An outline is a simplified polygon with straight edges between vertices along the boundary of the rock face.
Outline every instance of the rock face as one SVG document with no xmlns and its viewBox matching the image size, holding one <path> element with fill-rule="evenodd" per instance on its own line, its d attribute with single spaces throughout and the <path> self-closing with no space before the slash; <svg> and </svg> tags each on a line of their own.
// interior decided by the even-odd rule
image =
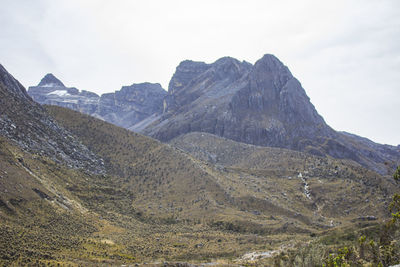
<svg viewBox="0 0 400 267">
<path fill-rule="evenodd" d="M 67 131 L 58 125 L 46 112 L 43 108 L 31 99 L 23 86 L 6 71 L 4 67 L 0 65 L 0 135 L 12 141 L 25 150 L 39 155 L 48 157 L 58 163 L 65 164 L 72 168 L 83 168 L 94 173 L 104 173 L 104 168 L 102 160 L 96 156 Z M 57 86 L 61 88 L 60 83 L 53 83 Z M 46 80 L 52 79 L 52 76 L 47 76 Z"/>
<path fill-rule="evenodd" d="M 120 91 L 116 91 L 115 93 L 109 93 L 101 95 L 96 113 L 97 117 L 103 118 L 105 120 L 116 125 L 126 128 L 128 128 L 155 113 L 162 113 L 162 106 L 163 100 L 167 92 L 162 88 L 160 84 L 144 83 L 139 84 L 134 84 L 130 86 L 123 86 Z"/>
<path fill-rule="evenodd" d="M 79 91 L 78 89 L 65 87 L 63 83 L 51 74 L 47 74 L 40 82 L 37 86 L 33 86 L 29 87 L 28 94 L 36 101 L 41 104 L 56 105 L 72 109 L 104 120 L 122 127 L 128 128 L 154 113 L 161 113 L 163 99 L 167 92 L 158 84 L 145 83 L 139 84 L 134 84 L 130 86 L 124 86 L 121 90 L 114 93 L 108 93 L 101 96 L 85 90 Z"/>
<path fill-rule="evenodd" d="M 320 135 L 332 136 L 336 133 L 327 126 L 310 101 L 301 85 L 292 75 L 288 69 L 275 57 L 271 55 L 266 55 L 254 65 L 228 57 L 219 59 L 213 64 L 185 61 L 178 66 L 169 86 L 169 92 L 164 104 L 164 114 L 159 120 L 146 128 L 143 132 L 163 141 L 167 141 L 181 134 L 194 131 L 207 132 L 238 141 L 257 145 L 286 147 L 291 148 L 300 148 L 306 144 L 299 143 L 299 139 L 305 137 L 312 139 Z"/>
<path fill-rule="evenodd" d="M 362 142 L 359 137 L 338 133 L 328 126 L 315 109 L 300 83 L 291 73 L 287 67 L 274 56 L 267 54 L 253 65 L 228 57 L 222 58 L 211 64 L 206 64 L 202 62 L 184 61 L 177 68 L 171 80 L 168 93 L 164 100 L 163 115 L 155 116 L 131 128 L 163 141 L 168 141 L 177 136 L 190 132 L 206 132 L 237 141 L 255 145 L 279 147 L 308 152 L 321 156 L 328 155 L 338 158 L 348 158 L 381 173 L 386 173 L 388 169 L 387 165 L 399 163 L 400 157 L 399 148 L 379 145 L 372 142 Z"/>
</svg>

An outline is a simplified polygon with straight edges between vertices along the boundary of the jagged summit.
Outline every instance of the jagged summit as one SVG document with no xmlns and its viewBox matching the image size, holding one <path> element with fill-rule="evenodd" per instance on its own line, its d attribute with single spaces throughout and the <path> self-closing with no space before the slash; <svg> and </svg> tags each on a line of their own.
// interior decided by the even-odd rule
<svg viewBox="0 0 400 267">
<path fill-rule="evenodd" d="M 362 142 L 357 138 L 338 133 L 330 127 L 318 113 L 299 81 L 293 76 L 288 67 L 283 64 L 278 58 L 270 54 L 266 54 L 253 65 L 228 57 L 224 57 L 210 64 L 185 60 L 177 68 L 171 80 L 168 93 L 164 101 L 164 112 L 162 116 L 154 117 L 143 123 L 137 128 L 143 133 L 165 142 L 185 133 L 194 132 L 206 132 L 237 141 L 254 145 L 276 147 L 308 152 L 316 155 L 323 156 L 329 155 L 338 158 L 348 158 L 381 173 L 386 173 L 388 165 L 394 166 L 396 161 L 400 161 L 400 152 L 394 147 L 388 147 L 377 149 L 377 146 Z"/>
<path fill-rule="evenodd" d="M 161 120 L 162 129 L 155 123 L 144 132 L 165 142 L 182 133 L 194 131 L 203 131 L 215 134 L 238 141 L 259 145 L 274 146 L 284 146 L 291 149 L 297 146 L 297 139 L 292 137 L 299 136 L 316 137 L 321 131 L 325 131 L 325 135 L 329 135 L 332 130 L 324 122 L 311 103 L 300 83 L 293 77 L 288 68 L 273 55 L 266 54 L 253 65 L 247 62 L 242 62 L 230 57 L 222 57 L 210 65 L 202 62 L 184 61 L 178 66 L 171 80 L 169 93 L 164 104 L 164 114 Z"/>
<path fill-rule="evenodd" d="M 126 128 L 128 128 L 155 113 L 162 113 L 162 105 L 163 99 L 167 93 L 161 86 L 160 84 L 146 83 L 141 83 L 139 84 L 133 84 L 129 86 L 123 86 L 120 90 L 113 93 L 108 93 L 104 94 L 100 97 L 96 112 L 97 117 L 101 118 L 116 125 Z"/>
<path fill-rule="evenodd" d="M 145 93 L 160 93 L 167 92 L 161 87 L 162 86 L 158 83 L 142 82 L 144 83 L 133 83 L 132 85 L 128 86 L 122 86 L 121 91 L 142 91 Z"/>
<path fill-rule="evenodd" d="M 188 82 L 189 82 L 196 76 L 205 71 L 209 68 L 209 64 L 207 64 L 203 62 L 198 62 L 190 60 L 185 60 L 180 63 L 177 67 L 175 73 L 170 81 L 168 88 L 168 92 L 171 93 L 181 89 L 186 86 Z"/>
<path fill-rule="evenodd" d="M 38 85 L 40 87 L 65 87 L 65 85 L 57 78 L 51 73 L 49 73 L 45 75 L 44 78 L 43 77 Z"/>
<path fill-rule="evenodd" d="M 274 66 L 280 69 L 285 68 L 287 68 L 275 55 L 271 54 L 264 54 L 263 57 L 258 60 L 255 64 L 264 64 L 272 67 Z"/>
</svg>

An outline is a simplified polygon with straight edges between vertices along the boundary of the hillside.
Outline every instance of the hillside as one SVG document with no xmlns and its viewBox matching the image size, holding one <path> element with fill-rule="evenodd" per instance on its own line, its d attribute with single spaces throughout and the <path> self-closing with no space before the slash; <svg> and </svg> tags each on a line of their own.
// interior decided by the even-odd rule
<svg viewBox="0 0 400 267">
<path fill-rule="evenodd" d="M 5 70 L 1 76 L 2 124 L 0 142 L 0 265 L 54 265 L 61 264 L 93 266 L 103 265 L 116 266 L 146 262 L 183 261 L 203 262 L 212 261 L 239 265 L 249 263 L 243 254 L 254 251 L 275 251 L 334 236 L 337 231 L 365 231 L 377 228 L 377 223 L 388 216 L 385 210 L 391 195 L 398 187 L 388 179 L 353 162 L 326 157 L 319 157 L 285 149 L 258 147 L 244 144 L 202 133 L 189 134 L 173 140 L 173 145 L 169 145 L 78 112 L 57 106 L 39 106 L 27 96 L 25 89 Z"/>
<path fill-rule="evenodd" d="M 135 196 L 132 204 L 140 213 L 157 215 L 161 214 L 166 218 L 172 216 L 198 218 L 206 214 L 210 215 L 217 212 L 216 200 L 225 201 L 224 191 L 215 181 L 215 177 L 204 171 L 202 165 L 185 154 L 171 147 L 152 139 L 77 112 L 53 106 L 46 106 L 47 111 L 63 126 L 80 138 L 85 145 L 104 159 L 105 165 L 110 174 L 116 176 L 113 185 L 123 191 L 129 191 Z"/>
<path fill-rule="evenodd" d="M 392 184 L 381 176 L 365 169 L 354 163 L 332 159 L 321 158 L 297 152 L 281 149 L 258 148 L 254 153 L 231 158 L 247 158 L 238 164 L 225 164 L 229 168 L 222 167 L 212 165 L 197 160 L 151 139 L 128 131 L 78 113 L 55 107 L 48 107 L 49 112 L 66 128 L 81 138 L 84 144 L 104 158 L 106 167 L 114 174 L 126 179 L 117 187 L 131 191 L 136 196 L 132 205 L 146 216 L 172 215 L 178 220 L 209 217 L 213 220 L 243 221 L 245 217 L 250 218 L 267 232 L 277 230 L 290 221 L 299 232 L 330 227 L 332 219 L 340 224 L 373 214 L 377 217 L 384 217 L 384 206 L 392 193 Z M 209 140 L 210 143 L 231 155 L 238 151 L 231 145 L 234 151 L 230 151 L 225 147 L 218 146 L 216 140 Z M 262 222 L 270 215 L 276 216 L 273 228 Z M 310 199 L 304 191 L 305 180 L 309 187 Z M 195 147 L 202 148 L 198 141 Z M 266 160 L 272 157 L 276 162 Z M 269 167 L 265 162 L 271 162 Z"/>
<path fill-rule="evenodd" d="M 125 212 L 125 216 L 134 216 L 145 223 L 172 224 L 177 232 L 183 231 L 181 222 L 189 232 L 198 227 L 217 236 L 228 234 L 251 236 L 257 234 L 261 244 L 272 238 L 272 244 L 286 240 L 286 234 L 295 234 L 297 240 L 312 234 L 322 234 L 329 229 L 370 226 L 387 216 L 386 207 L 396 187 L 393 182 L 350 161 L 316 157 L 311 155 L 285 149 L 258 147 L 244 144 L 202 133 L 194 133 L 175 139 L 171 144 L 192 154 L 193 159 L 180 151 L 151 139 L 79 113 L 53 106 L 46 107 L 59 123 L 79 137 L 85 145 L 104 158 L 106 167 L 115 176 L 111 183 L 123 192 L 132 192 L 132 205 L 134 213 Z M 237 243 L 230 243 L 229 247 L 233 246 L 240 251 L 242 246 Z M 216 250 L 223 254 L 227 247 Z M 185 146 L 201 153 L 190 152 Z M 120 168 L 130 163 L 132 168 Z M 165 178 L 158 179 L 162 173 L 166 173 Z M 185 246 L 177 251 L 185 253 Z M 186 242 L 193 242 L 197 239 L 186 239 Z M 105 202 L 101 209 L 108 206 Z M 258 246 L 252 243 L 248 246 Z M 202 158 L 201 154 L 208 156 Z"/>
<path fill-rule="evenodd" d="M 169 143 L 170 144 L 189 153 L 195 157 L 208 162 L 221 165 L 228 167 L 239 168 L 263 170 L 269 170 L 284 174 L 298 172 L 315 172 L 323 176 L 333 175 L 335 173 L 331 167 L 336 164 L 350 166 L 354 169 L 362 169 L 359 164 L 350 160 L 337 160 L 331 157 L 323 158 L 306 153 L 282 148 L 266 147 L 251 145 L 231 140 L 207 133 L 193 132 L 173 138 Z"/>
<path fill-rule="evenodd" d="M 42 107 L 31 99 L 26 92 L 25 88 L 15 79 L 0 65 L 0 135 L 7 137 L 20 147 L 26 150 L 39 155 L 50 157 L 56 162 L 67 165 L 71 167 L 84 168 L 95 173 L 103 173 L 102 161 L 97 157 L 68 132 L 57 124 L 54 121 L 44 110 Z"/>
<path fill-rule="evenodd" d="M 301 152 L 278 148 L 261 147 L 237 142 L 206 133 L 191 133 L 177 137 L 168 143 L 184 151 L 201 160 L 228 170 L 243 171 L 253 174 L 262 175 L 281 178 L 278 188 L 283 189 L 285 184 L 299 177 L 301 172 L 302 179 L 307 182 L 310 195 L 315 205 L 325 206 L 325 204 L 315 203 L 319 201 L 332 201 L 337 203 L 332 206 L 340 205 L 343 208 L 340 203 L 351 207 L 350 203 L 354 204 L 352 197 L 359 198 L 358 193 L 347 192 L 342 194 L 341 190 L 345 189 L 347 183 L 355 183 L 351 188 L 351 190 L 355 189 L 354 185 L 361 186 L 363 191 L 362 195 L 369 191 L 375 191 L 377 187 L 384 189 L 379 196 L 371 196 L 372 199 L 379 200 L 387 203 L 389 197 L 396 189 L 391 177 L 383 177 L 378 174 L 364 168 L 355 162 L 347 160 L 340 160 L 329 157 L 320 157 Z M 332 195 L 324 195 L 332 189 Z M 333 213 L 342 213 L 338 210 Z M 359 199 L 361 204 L 362 205 L 363 200 Z M 339 188 L 335 188 L 335 183 L 337 187 L 340 184 Z M 324 190 L 324 192 L 317 192 L 320 190 Z M 342 219 L 345 215 L 341 214 Z"/>
<path fill-rule="evenodd" d="M 1 170 L 0 190 L 1 194 L 0 209 L 0 265 L 55 265 L 59 264 L 82 265 L 119 265 L 147 261 L 187 259 L 196 260 L 231 256 L 264 246 L 266 236 L 256 240 L 249 230 L 232 232 L 210 225 L 209 217 L 226 208 L 217 207 L 217 201 L 222 202 L 226 199 L 214 178 L 200 167 L 197 162 L 184 154 L 147 137 L 140 136 L 97 119 L 64 109 L 52 110 L 65 127 L 54 121 L 44 109 L 36 104 L 27 96 L 24 88 L 5 71 L 2 89 L 4 103 L 14 101 L 3 114 L 8 114 L 7 124 L 22 131 L 9 132 L 3 130 L 0 142 L 0 160 Z M 96 161 L 91 162 L 93 166 L 69 165 L 70 157 L 86 152 L 96 158 L 104 154 L 104 165 L 99 172 L 87 171 L 96 166 Z M 54 148 L 76 144 L 72 152 L 65 150 L 67 158 L 62 162 L 51 153 Z M 31 138 L 41 138 L 32 148 L 24 144 Z M 284 237 L 274 238 L 274 244 L 283 241 Z M 37 145 L 50 151 L 36 151 Z M 52 123 L 49 129 L 41 120 Z M 27 112 L 16 117 L 22 108 Z M 29 109 L 38 112 L 33 117 Z M 29 138 L 24 138 L 29 133 Z"/>
</svg>

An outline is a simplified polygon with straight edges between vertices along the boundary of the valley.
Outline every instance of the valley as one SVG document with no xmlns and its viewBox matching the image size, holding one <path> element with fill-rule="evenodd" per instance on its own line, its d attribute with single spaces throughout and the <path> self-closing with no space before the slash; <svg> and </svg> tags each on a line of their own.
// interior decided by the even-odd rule
<svg viewBox="0 0 400 267">
<path fill-rule="evenodd" d="M 99 116 L 89 111 L 86 100 L 82 105 L 65 105 L 67 101 L 96 97 L 86 92 L 68 88 L 53 76 L 46 76 L 32 92 L 48 95 L 43 106 L 32 100 L 23 86 L 1 66 L 0 73 L 0 234 L 0 265 L 69 266 L 119 266 L 123 265 L 194 266 L 319 266 L 327 262 L 332 251 L 351 244 L 366 234 L 370 240 L 379 240 L 382 224 L 391 217 L 388 207 L 399 186 L 391 176 L 400 159 L 399 148 L 379 144 L 331 129 L 316 112 L 302 88 L 286 67 L 272 55 L 266 55 L 255 65 L 230 58 L 223 58 L 211 64 L 188 61 L 181 63 L 171 81 L 168 93 L 159 94 L 161 87 L 149 84 L 133 85 L 109 97 L 109 113 Z M 106 118 L 119 118 L 119 113 L 131 113 L 118 123 Z"/>
</svg>

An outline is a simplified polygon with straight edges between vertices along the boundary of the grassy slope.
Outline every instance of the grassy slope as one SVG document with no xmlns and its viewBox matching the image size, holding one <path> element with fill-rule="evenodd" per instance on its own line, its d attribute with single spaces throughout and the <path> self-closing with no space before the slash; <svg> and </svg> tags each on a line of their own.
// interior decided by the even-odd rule
<svg viewBox="0 0 400 267">
<path fill-rule="evenodd" d="M 132 205 L 141 213 L 167 216 L 192 217 L 197 218 L 217 212 L 216 201 L 226 201 L 223 190 L 215 181 L 214 177 L 205 172 L 197 162 L 178 150 L 147 137 L 133 133 L 127 130 L 76 112 L 56 107 L 47 107 L 48 111 L 57 119 L 59 123 L 79 137 L 85 145 L 104 159 L 106 167 L 109 172 L 114 189 L 132 193 Z"/>
<path fill-rule="evenodd" d="M 118 177 L 88 175 L 81 171 L 68 169 L 56 164 L 49 159 L 23 152 L 7 140 L 2 138 L 0 149 L 2 203 L 8 204 L 0 206 L 0 265 L 23 265 L 31 263 L 51 264 L 92 265 L 96 266 L 101 263 L 108 265 L 118 265 L 144 261 L 169 260 L 196 260 L 224 257 L 235 257 L 251 249 L 263 249 L 268 244 L 274 244 L 287 237 L 272 238 L 262 237 L 257 238 L 252 234 L 242 234 L 230 231 L 221 231 L 211 227 L 202 221 L 189 221 L 161 220 L 159 216 L 148 217 L 137 214 L 137 210 L 131 205 L 131 192 L 118 189 L 113 182 L 118 181 Z M 32 188 L 41 190 L 36 192 Z"/>
<path fill-rule="evenodd" d="M 57 107 L 48 107 L 49 112 L 57 119 L 59 123 L 79 137 L 91 150 L 103 157 L 108 168 L 113 174 L 119 176 L 113 182 L 115 188 L 133 193 L 132 205 L 137 213 L 146 218 L 160 218 L 171 221 L 182 220 L 195 221 L 199 219 L 206 221 L 219 229 L 235 230 L 239 232 L 268 233 L 288 231 L 287 222 L 291 222 L 290 232 L 310 232 L 310 212 L 304 216 L 299 216 L 296 211 L 288 209 L 287 203 L 282 203 L 272 198 L 273 193 L 264 191 L 272 187 L 280 187 L 262 175 L 244 174 L 246 182 L 240 181 L 243 177 L 242 171 L 220 169 L 190 157 L 178 150 L 147 137 L 142 136 L 82 114 Z M 254 190 L 260 182 L 266 185 L 262 190 Z M 301 190 L 297 196 L 301 199 Z M 294 181 L 295 187 L 300 182 Z M 272 219 L 271 215 L 278 216 Z"/>
<path fill-rule="evenodd" d="M 321 163 L 321 173 L 308 175 L 313 199 L 309 200 L 304 196 L 302 181 L 296 176 L 299 171 L 306 171 L 301 163 L 301 157 L 292 157 L 289 162 L 296 167 L 283 174 L 276 170 L 282 167 L 279 162 L 287 162 L 276 160 L 272 168 L 265 168 L 268 161 L 261 162 L 265 154 L 259 152 L 241 157 L 249 161 L 224 166 L 211 164 L 190 156 L 180 150 L 76 112 L 57 107 L 46 107 L 56 120 L 75 135 L 94 152 L 103 158 L 108 171 L 107 175 L 98 176 L 61 166 L 42 156 L 22 152 L 5 138 L 0 143 L 0 163 L 3 170 L 1 184 L 0 230 L 3 237 L 0 241 L 0 247 L 3 256 L 0 261 L 7 264 L 11 262 L 21 264 L 28 261 L 93 264 L 104 262 L 111 265 L 147 260 L 196 260 L 225 257 L 237 257 L 246 251 L 271 249 L 282 243 L 306 242 L 311 232 L 322 235 L 330 223 L 349 225 L 352 219 L 368 211 L 382 215 L 381 206 L 375 198 L 387 188 L 378 176 L 374 190 L 364 184 L 367 180 L 358 171 L 357 166 L 339 165 L 341 169 L 347 167 L 352 175 L 341 179 L 330 173 L 335 171 L 336 162 Z M 348 214 L 343 213 L 345 204 L 354 209 Z M 374 177 L 369 173 L 364 173 L 367 178 Z M 356 197 L 346 200 L 351 193 Z M 310 159 L 310 164 L 319 164 Z M 368 197 L 371 201 L 365 202 Z"/>
<path fill-rule="evenodd" d="M 306 154 L 283 149 L 260 148 L 241 144 L 210 136 L 189 138 L 185 144 L 207 153 L 216 155 L 219 160 L 216 165 L 204 163 L 205 157 L 181 146 L 196 158 L 191 158 L 178 150 L 160 143 L 150 138 L 139 135 L 76 112 L 57 107 L 48 107 L 48 111 L 65 127 L 79 137 L 90 149 L 104 158 L 108 169 L 120 178 L 112 182 L 120 189 L 134 193 L 132 204 L 139 213 L 152 217 L 165 216 L 179 219 L 206 218 L 212 221 L 220 220 L 238 223 L 237 228 L 261 228 L 260 232 L 274 232 L 292 227 L 292 231 L 310 231 L 350 222 L 360 216 L 374 215 L 378 217 L 384 217 L 385 204 L 392 192 L 392 184 L 377 174 L 366 170 L 353 162 L 310 156 Z M 305 198 L 303 181 L 297 175 L 301 172 L 306 179 L 311 191 L 311 199 Z M 252 226 L 241 226 L 243 222 Z M 222 169 L 218 164 L 226 165 Z M 270 220 L 271 214 L 276 220 Z"/>
<path fill-rule="evenodd" d="M 241 178 L 248 176 L 247 183 L 252 182 L 251 175 L 259 179 L 253 179 L 253 185 L 263 193 L 276 192 L 276 199 L 283 201 L 286 196 L 289 200 L 287 206 L 295 207 L 300 213 L 307 214 L 303 207 L 312 206 L 310 210 L 319 211 L 323 217 L 329 217 L 340 222 L 343 218 L 351 220 L 360 216 L 371 214 L 383 218 L 386 214 L 386 206 L 396 187 L 391 179 L 377 174 L 364 168 L 352 161 L 329 158 L 322 158 L 303 153 L 285 149 L 254 146 L 236 142 L 205 133 L 191 133 L 178 137 L 169 143 L 179 148 L 202 160 L 215 164 L 224 166 L 226 170 L 235 173 L 242 173 Z M 298 176 L 299 172 L 305 177 L 309 185 L 312 199 L 308 201 L 301 197 L 301 185 Z"/>
<path fill-rule="evenodd" d="M 104 224 L 96 215 L 80 205 L 79 200 L 65 188 L 70 183 L 80 183 L 81 179 L 84 181 L 93 178 L 79 171 L 70 170 L 56 164 L 47 158 L 22 151 L 6 139 L 0 138 L 0 152 L 1 180 L 0 185 L 2 204 L 0 208 L 0 264 L 21 266 L 26 264 L 71 263 L 77 260 L 97 262 L 96 255 L 103 254 L 101 240 L 92 238 L 94 233 L 101 232 Z M 126 253 L 126 248 L 121 247 L 115 251 L 115 255 Z M 84 248 L 89 244 L 93 244 L 93 249 L 88 250 Z M 130 257 L 122 258 L 122 260 L 133 261 Z"/>
</svg>

